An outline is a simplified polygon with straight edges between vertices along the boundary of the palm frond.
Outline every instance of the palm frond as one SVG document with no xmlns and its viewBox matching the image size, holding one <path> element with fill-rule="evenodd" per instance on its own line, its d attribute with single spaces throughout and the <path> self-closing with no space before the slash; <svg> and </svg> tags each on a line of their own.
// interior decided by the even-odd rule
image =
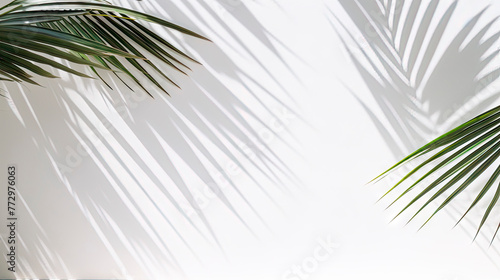
<svg viewBox="0 0 500 280">
<path fill-rule="evenodd" d="M 417 172 L 425 167 L 433 166 L 430 170 L 421 176 L 397 197 L 390 206 L 403 197 L 408 195 L 417 185 L 432 175 L 439 174 L 436 178 L 414 197 L 396 216 L 397 217 L 417 202 L 423 200 L 425 201 L 412 217 L 410 221 L 414 219 L 420 212 L 439 197 L 446 196 L 444 200 L 426 221 L 423 226 L 435 215 L 478 179 L 488 170 L 493 167 L 500 156 L 500 105 L 470 120 L 433 140 L 419 149 L 412 153 L 373 180 L 380 179 L 404 164 L 423 155 L 433 153 L 430 157 L 414 168 L 393 186 L 383 197 L 387 195 L 404 182 L 411 178 L 416 177 Z M 500 166 L 498 166 L 481 189 L 458 223 L 481 201 L 496 182 L 500 174 Z M 480 222 L 476 235 L 479 233 L 497 202 L 500 196 L 500 183 L 496 189 Z M 427 200 L 422 199 L 427 195 L 434 192 Z M 450 195 L 445 194 L 452 190 Z"/>
<path fill-rule="evenodd" d="M 337 18 L 335 26 L 346 51 L 361 75 L 383 115 L 379 116 L 356 96 L 374 122 L 396 156 L 400 157 L 417 148 L 426 137 L 439 133 L 453 125 L 449 124 L 462 117 L 463 111 L 474 115 L 481 111 L 499 96 L 499 92 L 491 92 L 482 96 L 473 106 L 467 106 L 475 95 L 481 92 L 499 77 L 498 69 L 491 71 L 487 69 L 498 52 L 493 46 L 498 39 L 500 33 L 492 28 L 496 18 L 481 24 L 486 8 L 475 14 L 457 31 L 450 28 L 452 20 L 459 6 L 458 1 L 446 2 L 436 0 L 426 1 L 361 1 L 339 0 L 340 4 L 353 23 Z M 403 175 L 381 198 L 388 198 L 389 193 L 396 198 L 389 206 L 397 202 L 404 203 L 402 198 L 409 199 L 397 216 L 413 207 L 421 206 L 415 212 L 419 214 L 439 199 L 443 200 L 432 216 L 439 212 L 465 190 L 472 194 L 472 182 L 481 178 L 496 162 L 500 130 L 500 108 L 495 108 L 465 123 L 413 152 L 374 180 L 378 180 L 412 160 L 423 157 L 422 163 Z M 498 176 L 495 172 L 471 207 L 476 207 L 479 201 L 491 197 L 486 195 Z M 411 180 L 415 180 L 405 189 L 396 195 L 395 191 Z M 454 69 L 462 69 L 458 75 L 449 75 Z M 483 217 L 488 218 L 491 209 Z M 424 189 L 416 191 L 422 184 Z"/>
<path fill-rule="evenodd" d="M 148 21 L 185 34 L 206 40 L 208 39 L 194 32 L 165 20 L 143 13 L 109 4 L 105 1 L 95 0 L 71 2 L 67 1 L 32 0 L 15 0 L 0 9 L 0 79 L 5 81 L 26 82 L 36 85 L 33 74 L 44 77 L 53 78 L 57 77 L 37 64 L 45 65 L 83 77 L 90 76 L 53 60 L 54 57 L 90 67 L 93 73 L 109 86 L 98 73 L 99 69 L 113 71 L 123 83 L 129 87 L 119 74 L 123 73 L 151 95 L 141 82 L 142 78 L 137 76 L 136 71 L 164 92 L 168 93 L 161 80 L 157 80 L 145 67 L 146 65 L 174 86 L 179 87 L 170 77 L 149 59 L 154 58 L 168 65 L 177 72 L 185 74 L 190 69 L 182 60 L 198 62 L 140 23 L 139 20 Z"/>
</svg>

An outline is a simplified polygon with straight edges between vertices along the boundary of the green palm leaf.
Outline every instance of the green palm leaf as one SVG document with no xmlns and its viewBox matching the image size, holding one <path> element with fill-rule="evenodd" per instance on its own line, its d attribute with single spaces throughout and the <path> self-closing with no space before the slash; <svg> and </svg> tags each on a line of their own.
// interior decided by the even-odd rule
<svg viewBox="0 0 500 280">
<path fill-rule="evenodd" d="M 445 196 L 447 191 L 454 189 L 443 201 L 426 221 L 424 225 L 435 215 L 471 185 L 475 181 L 484 176 L 485 172 L 494 166 L 500 156 L 500 105 L 478 116 L 435 139 L 409 155 L 373 180 L 378 180 L 409 161 L 427 154 L 434 154 L 410 171 L 389 190 L 383 197 L 390 193 L 408 179 L 416 177 L 416 181 L 392 202 L 390 206 L 403 197 L 408 196 L 415 186 L 422 182 L 431 175 L 437 174 L 439 170 L 446 168 L 442 173 L 421 191 L 398 213 L 396 217 L 409 209 L 413 205 L 424 198 L 428 194 L 434 192 L 416 212 L 409 221 L 414 219 L 419 213 L 439 197 Z M 459 222 L 481 201 L 496 182 L 500 174 L 500 165 L 496 168 L 462 217 Z M 499 184 L 479 224 L 477 232 L 478 234 L 494 208 L 500 197 L 500 184 Z M 427 166 L 434 166 L 430 171 L 418 177 L 418 171 Z"/>
<path fill-rule="evenodd" d="M 339 2 L 350 17 L 356 29 L 337 18 L 335 28 L 339 34 L 343 44 L 382 112 L 383 116 L 376 115 L 365 103 L 360 101 L 394 152 L 399 155 L 409 148 L 413 149 L 423 136 L 434 132 L 436 128 L 446 125 L 447 120 L 458 117 L 458 108 L 471 109 L 462 107 L 474 96 L 498 78 L 498 70 L 488 71 L 486 67 L 499 52 L 491 49 L 500 36 L 499 32 L 488 35 L 496 18 L 483 24 L 478 22 L 484 16 L 485 9 L 476 14 L 457 32 L 450 33 L 450 24 L 458 5 L 458 1 L 445 2 L 437 0 L 427 1 L 360 1 L 340 0 Z M 472 183 L 482 178 L 496 163 L 500 154 L 500 106 L 467 122 L 430 142 L 404 158 L 373 180 L 381 179 L 410 161 L 421 160 L 419 164 L 401 177 L 380 199 L 401 190 L 390 203 L 389 207 L 404 199 L 408 200 L 396 217 L 417 207 L 410 220 L 441 199 L 431 217 L 438 213 L 464 192 L 472 193 Z M 495 171 L 471 205 L 467 213 L 481 201 L 491 197 L 487 195 L 498 178 L 500 171 Z M 478 223 L 481 230 L 498 199 L 495 194 L 483 216 L 483 221 Z M 492 94 L 475 105 L 478 110 L 489 103 L 497 94 Z M 458 67 L 462 70 L 459 76 L 449 77 L 450 71 Z M 450 42 L 442 40 L 446 34 L 450 35 Z M 451 96 L 442 96 L 440 92 L 451 92 Z M 437 51 L 442 45 L 444 52 Z M 404 182 L 410 185 L 403 188 Z M 363 41 L 357 39 L 362 36 Z"/>
<path fill-rule="evenodd" d="M 185 34 L 206 40 L 208 39 L 194 32 L 165 20 L 140 12 L 111 5 L 105 1 L 95 0 L 73 2 L 65 1 L 33 0 L 15 0 L 0 9 L 0 80 L 38 84 L 34 79 L 34 75 L 51 78 L 57 77 L 43 67 L 48 66 L 83 77 L 90 76 L 53 60 L 53 56 L 70 62 L 88 66 L 96 76 L 109 86 L 99 73 L 98 69 L 112 71 L 127 87 L 132 88 L 119 76 L 122 74 L 127 76 L 143 89 L 149 93 L 137 73 L 168 94 L 163 82 L 154 77 L 153 73 L 145 69 L 146 65 L 171 84 L 178 87 L 174 81 L 149 59 L 154 58 L 164 63 L 176 71 L 184 74 L 190 69 L 182 60 L 196 61 L 164 39 L 159 36 L 140 23 L 139 20 L 148 21 Z"/>
</svg>

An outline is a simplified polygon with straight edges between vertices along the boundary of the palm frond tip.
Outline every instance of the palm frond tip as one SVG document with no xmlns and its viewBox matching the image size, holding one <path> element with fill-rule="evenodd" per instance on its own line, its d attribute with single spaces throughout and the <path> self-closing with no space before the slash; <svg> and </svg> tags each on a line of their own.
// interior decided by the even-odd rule
<svg viewBox="0 0 500 280">
<path fill-rule="evenodd" d="M 145 67 L 147 65 L 163 78 L 178 87 L 171 78 L 156 66 L 149 58 L 155 58 L 170 66 L 174 70 L 184 74 L 186 69 L 191 70 L 181 59 L 196 61 L 167 41 L 141 24 L 138 20 L 148 21 L 185 34 L 206 40 L 208 39 L 192 31 L 170 22 L 147 14 L 109 4 L 105 1 L 81 1 L 73 2 L 65 1 L 15 0 L 0 9 L 0 80 L 38 84 L 34 79 L 34 75 L 52 78 L 56 78 L 42 66 L 48 66 L 83 77 L 90 76 L 53 60 L 54 57 L 90 67 L 94 74 L 109 86 L 98 73 L 97 68 L 124 74 L 133 80 L 136 84 L 149 93 L 135 72 L 140 74 L 163 91 L 168 94 L 161 81 L 157 80 Z"/>
<path fill-rule="evenodd" d="M 435 215 L 478 179 L 488 170 L 494 166 L 500 156 L 500 105 L 472 119 L 428 143 L 405 158 L 374 179 L 377 180 L 388 174 L 404 164 L 418 157 L 428 154 L 433 154 L 410 171 L 387 192 L 382 197 L 384 197 L 410 178 L 415 177 L 418 171 L 428 166 L 433 167 L 403 191 L 389 206 L 410 193 L 414 187 L 432 175 L 439 174 L 436 178 L 422 190 L 413 196 L 411 200 L 396 216 L 398 216 L 420 201 L 424 202 L 409 221 L 412 220 L 433 201 L 440 197 L 445 197 L 424 225 Z M 460 222 L 479 202 L 483 200 L 495 184 L 500 175 L 500 166 L 497 166 L 459 221 Z M 477 234 L 481 230 L 500 197 L 500 183 L 490 200 L 479 224 Z M 422 199 L 428 194 L 427 200 Z M 439 170 L 444 170 L 438 174 Z"/>
</svg>

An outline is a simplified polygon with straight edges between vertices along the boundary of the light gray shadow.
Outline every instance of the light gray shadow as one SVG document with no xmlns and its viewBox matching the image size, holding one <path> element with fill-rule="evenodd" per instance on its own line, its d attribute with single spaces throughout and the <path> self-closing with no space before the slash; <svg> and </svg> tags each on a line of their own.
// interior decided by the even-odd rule
<svg viewBox="0 0 500 280">
<path fill-rule="evenodd" d="M 451 23 L 459 1 L 454 1 L 450 3 L 434 0 L 428 2 L 418 1 L 361 1 L 339 0 L 340 4 L 355 28 L 348 27 L 346 22 L 339 19 L 340 14 L 331 10 L 328 16 L 346 51 L 366 85 L 377 106 L 371 106 L 346 86 L 370 117 L 396 159 L 400 159 L 421 146 L 436 136 L 491 107 L 491 103 L 498 99 L 500 91 L 492 86 L 499 76 L 500 70 L 491 66 L 499 66 L 493 60 L 499 55 L 496 47 L 500 33 L 494 26 L 497 18 L 489 18 L 484 22 L 486 8 L 472 17 L 456 31 Z M 470 204 L 466 199 L 449 206 L 446 212 L 458 221 L 457 212 Z M 461 226 L 472 239 L 476 232 L 467 225 Z M 476 219 L 466 218 L 465 224 L 476 223 Z M 468 192 L 471 198 L 480 189 L 475 189 Z M 485 251 L 489 244 L 477 242 Z M 495 253 L 495 258 L 500 257 L 499 251 L 492 249 Z M 450 41 L 448 33 L 453 34 Z"/>
<path fill-rule="evenodd" d="M 223 204 L 227 209 L 228 220 L 242 223 L 257 239 L 263 227 L 271 230 L 259 205 L 270 205 L 281 210 L 275 199 L 276 193 L 289 194 L 289 188 L 299 185 L 300 181 L 275 151 L 272 146 L 285 145 L 294 153 L 292 146 L 282 138 L 288 133 L 287 120 L 279 114 L 284 111 L 300 120 L 294 109 L 293 99 L 280 97 L 286 89 L 269 69 L 268 65 L 252 52 L 228 25 L 223 26 L 251 57 L 253 62 L 281 89 L 281 94 L 275 93 L 260 85 L 255 76 L 233 62 L 217 43 L 201 42 L 196 39 L 172 36 L 177 45 L 189 45 L 190 54 L 203 61 L 212 71 L 195 64 L 189 78 L 163 67 L 182 86 L 182 90 L 171 89 L 172 98 L 149 86 L 155 98 L 150 98 L 130 81 L 134 94 L 109 73 L 100 72 L 115 90 L 110 90 L 102 83 L 69 76 L 61 80 L 39 80 L 48 87 L 40 96 L 36 87 L 7 84 L 12 104 L 20 110 L 20 121 L 34 142 L 39 155 L 37 162 L 43 163 L 50 176 L 59 179 L 58 185 L 47 187 L 47 193 L 57 193 L 57 200 L 73 202 L 66 205 L 67 209 L 79 209 L 79 221 L 84 220 L 94 229 L 93 233 L 85 231 L 89 243 L 98 242 L 105 259 L 112 259 L 119 275 L 123 270 L 141 271 L 152 280 L 156 275 L 181 276 L 183 265 L 176 255 L 181 246 L 194 260 L 198 258 L 193 242 L 189 238 L 194 236 L 203 239 L 223 251 L 224 245 L 206 214 L 212 210 L 210 204 Z M 52 277 L 65 266 L 71 267 L 66 260 L 71 258 L 69 251 L 59 252 L 55 249 L 61 241 L 53 239 L 58 235 L 56 221 L 47 221 L 39 196 L 25 192 L 20 193 L 32 209 L 30 219 L 32 224 L 40 223 L 27 233 L 23 233 L 24 248 L 33 255 L 20 263 L 27 269 L 20 272 L 21 277 L 42 277 L 41 272 Z M 133 3 L 139 9 L 142 4 L 177 23 L 197 31 L 207 23 L 192 20 L 191 15 L 169 3 L 148 2 Z M 243 5 L 234 8 L 240 22 L 279 58 L 279 53 L 274 46 L 278 42 Z M 234 92 L 218 79 L 222 75 L 242 86 L 242 92 Z M 229 162 L 241 170 L 237 178 L 247 178 L 244 185 L 238 184 L 227 168 Z M 211 17 L 217 17 L 205 3 L 188 8 L 201 20 L 203 16 L 196 11 L 201 5 Z M 207 188 L 214 197 L 207 202 L 198 196 Z M 196 178 L 185 178 L 186 168 L 192 171 Z M 280 124 L 284 131 L 277 131 L 270 122 Z M 250 100 L 258 106 L 249 106 L 242 100 Z M 247 199 L 249 193 L 262 200 Z M 155 272 L 149 270 L 149 265 L 160 270 Z M 228 158 L 228 162 L 221 162 L 220 157 Z M 193 186 L 193 180 L 203 182 Z M 71 222 L 67 216 L 64 221 Z"/>
</svg>

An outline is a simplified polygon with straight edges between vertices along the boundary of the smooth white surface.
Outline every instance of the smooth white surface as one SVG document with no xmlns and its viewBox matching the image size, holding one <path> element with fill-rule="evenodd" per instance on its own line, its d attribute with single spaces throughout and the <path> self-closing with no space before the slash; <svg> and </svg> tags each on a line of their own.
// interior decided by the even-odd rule
<svg viewBox="0 0 500 280">
<path fill-rule="evenodd" d="M 417 234 L 418 223 L 403 227 L 403 220 L 388 224 L 395 211 L 384 211 L 385 204 L 374 204 L 389 182 L 367 187 L 364 183 L 398 160 L 352 92 L 372 108 L 377 108 L 368 88 L 354 66 L 332 25 L 335 21 L 329 9 L 347 25 L 349 20 L 337 1 L 222 1 L 173 0 L 160 4 L 142 0 L 144 10 L 198 31 L 213 39 L 213 44 L 173 34 L 206 67 L 194 66 L 191 80 L 176 76 L 184 89 L 163 100 L 157 92 L 155 100 L 140 97 L 138 102 L 127 102 L 128 114 L 118 114 L 124 107 L 120 96 L 131 96 L 125 89 L 106 91 L 98 81 L 80 80 L 63 74 L 62 80 L 41 80 L 47 88 L 7 86 L 11 100 L 0 99 L 1 131 L 0 166 L 15 163 L 19 170 L 20 216 L 19 236 L 22 240 L 18 277 L 59 278 L 205 279 L 301 279 L 289 273 L 297 265 L 307 267 L 302 279 L 468 279 L 497 279 L 500 272 L 494 263 L 499 255 L 494 248 L 471 243 L 473 232 L 459 227 L 451 230 L 457 218 L 442 214 Z M 267 227 L 229 186 L 223 190 L 249 228 L 206 189 L 208 179 L 198 167 L 203 166 L 216 177 L 217 168 L 202 151 L 193 148 L 194 154 L 203 159 L 193 167 L 192 155 L 185 147 L 201 147 L 192 140 L 198 138 L 227 173 L 234 168 L 229 157 L 192 118 L 197 111 L 208 124 L 220 125 L 230 135 L 238 130 L 231 127 L 236 115 L 219 113 L 236 107 L 237 112 L 244 112 L 234 101 L 241 100 L 258 118 L 244 113 L 252 128 L 301 182 L 274 169 L 279 175 L 276 181 L 268 179 L 255 166 L 266 168 L 263 163 L 251 164 L 243 154 L 231 151 L 252 176 L 237 172 L 228 175 L 260 215 Z M 219 243 L 220 247 L 200 219 L 192 215 L 194 225 L 201 229 L 199 234 L 161 193 L 166 189 L 178 200 L 184 199 L 177 188 L 179 181 L 194 193 Z M 459 1 L 449 32 L 458 30 L 483 7 L 492 4 L 484 16 L 490 19 L 498 14 L 500 6 L 492 1 Z M 61 172 L 53 163 L 67 163 L 68 157 L 84 141 L 90 145 L 90 155 L 81 157 L 71 172 Z M 267 138 L 264 125 L 273 126 L 276 116 L 283 116 L 286 125 L 277 129 L 276 136 Z M 318 258 L 317 247 L 330 238 L 335 244 L 331 252 Z M 262 88 L 299 113 L 289 118 L 284 106 L 269 96 Z M 191 247 L 193 255 L 161 214 L 167 217 Z M 225 99 L 216 111 L 205 102 Z M 212 126 L 212 130 L 229 147 L 222 132 Z M 260 99 L 276 113 L 268 113 L 256 99 Z M 193 136 L 178 127 L 179 122 L 191 128 Z M 250 177 L 255 178 L 270 195 L 265 194 Z M 2 277 L 13 277 L 2 268 Z M 182 272 L 172 262 L 174 255 Z M 122 0 L 122 5 L 137 6 Z M 405 146 L 407 152 L 416 147 Z M 436 134 L 446 128 L 436 128 Z M 161 210 L 155 209 L 154 200 Z"/>
</svg>

